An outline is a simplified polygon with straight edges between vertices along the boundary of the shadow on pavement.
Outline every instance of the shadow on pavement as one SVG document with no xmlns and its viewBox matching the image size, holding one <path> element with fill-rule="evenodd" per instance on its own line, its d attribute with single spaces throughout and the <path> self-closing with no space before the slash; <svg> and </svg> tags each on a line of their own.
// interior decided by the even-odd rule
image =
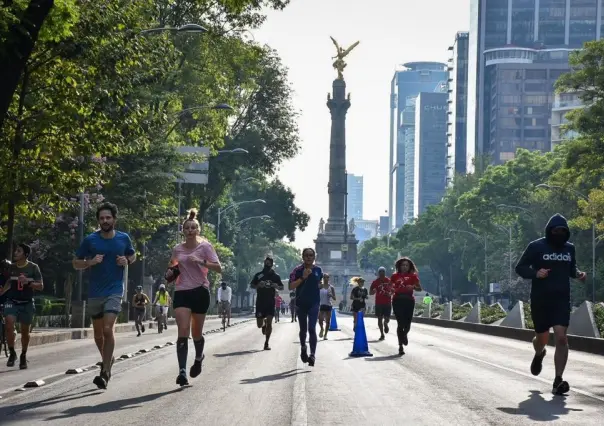
<svg viewBox="0 0 604 426">
<path fill-rule="evenodd" d="M 75 407 L 70 408 L 55 416 L 44 419 L 48 421 L 64 419 L 87 414 L 97 414 L 115 411 L 120 411 L 135 408 L 141 404 L 155 400 L 167 395 L 182 391 L 186 387 L 181 387 L 168 391 L 145 395 L 138 397 L 124 399 L 106 402 L 101 404 Z"/>
<path fill-rule="evenodd" d="M 393 355 L 388 355 L 382 356 L 365 358 L 366 361 L 386 361 L 400 359 L 404 357 L 397 354 L 391 354 Z"/>
<path fill-rule="evenodd" d="M 263 376 L 255 378 L 249 379 L 242 379 L 240 384 L 251 384 L 265 382 L 274 381 L 296 376 L 298 374 L 305 374 L 310 372 L 307 370 L 302 370 L 300 371 L 297 369 L 287 371 L 271 375 Z"/>
<path fill-rule="evenodd" d="M 529 398 L 519 403 L 517 407 L 497 407 L 498 410 L 507 414 L 527 416 L 530 420 L 537 421 L 548 422 L 560 419 L 560 416 L 567 415 L 571 412 L 583 411 L 582 409 L 566 408 L 566 396 L 555 396 L 552 400 L 548 401 L 543 398 L 542 392 L 535 390 L 531 390 Z"/>
<path fill-rule="evenodd" d="M 353 339 L 352 337 L 348 337 L 348 338 L 331 339 L 329 340 L 336 341 L 352 341 Z"/>
<path fill-rule="evenodd" d="M 241 351 L 228 353 L 220 354 L 215 354 L 212 356 L 221 358 L 224 357 L 238 356 L 251 354 L 259 352 L 262 352 L 262 350 L 247 350 L 245 351 Z"/>
<path fill-rule="evenodd" d="M 38 401 L 20 404 L 0 407 L 0 418 L 18 413 L 19 417 L 25 417 L 29 414 L 22 412 L 31 409 L 37 409 L 47 407 L 55 404 L 74 401 L 80 399 L 101 394 L 103 391 L 96 389 L 90 389 L 90 390 L 57 396 Z"/>
</svg>

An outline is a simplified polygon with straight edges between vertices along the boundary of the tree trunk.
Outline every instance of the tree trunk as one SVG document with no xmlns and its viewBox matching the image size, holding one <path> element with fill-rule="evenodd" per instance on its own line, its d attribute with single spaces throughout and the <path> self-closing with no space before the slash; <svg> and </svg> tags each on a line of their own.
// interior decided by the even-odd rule
<svg viewBox="0 0 604 426">
<path fill-rule="evenodd" d="M 19 82 L 22 73 L 33 50 L 39 34 L 40 29 L 51 10 L 54 5 L 54 0 L 31 0 L 19 23 L 12 25 L 7 34 L 0 57 L 0 61 L 3 65 L 0 68 L 0 129 L 2 129 L 6 115 Z"/>
</svg>

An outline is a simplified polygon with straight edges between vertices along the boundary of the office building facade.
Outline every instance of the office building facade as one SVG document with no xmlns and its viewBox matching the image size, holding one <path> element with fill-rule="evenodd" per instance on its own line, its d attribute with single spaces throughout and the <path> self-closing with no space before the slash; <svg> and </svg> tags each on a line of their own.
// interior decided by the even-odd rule
<svg viewBox="0 0 604 426">
<path fill-rule="evenodd" d="M 465 174 L 466 170 L 467 102 L 468 70 L 468 58 L 469 36 L 469 32 L 457 32 L 454 44 L 448 48 L 452 53 L 449 59 L 448 69 L 449 73 L 448 84 L 448 111 L 447 134 L 448 139 L 447 148 L 447 184 L 451 185 L 455 174 Z"/>
<path fill-rule="evenodd" d="M 580 48 L 587 41 L 600 39 L 602 28 L 603 0 L 471 0 L 469 47 L 467 129 L 466 163 L 468 172 L 473 172 L 473 161 L 475 157 L 488 153 L 496 163 L 513 158 L 516 147 L 549 150 L 551 138 L 548 122 L 554 95 L 552 82 L 562 73 L 568 70 L 568 52 Z"/>
<path fill-rule="evenodd" d="M 349 221 L 353 217 L 355 221 L 362 220 L 363 216 L 363 176 L 359 176 L 352 174 L 347 174 L 347 216 Z"/>
<path fill-rule="evenodd" d="M 565 129 L 564 126 L 569 123 L 566 115 L 570 112 L 576 109 L 580 109 L 586 107 L 582 100 L 580 92 L 575 92 L 573 93 L 560 93 L 555 95 L 554 103 L 552 107 L 552 111 L 550 123 L 551 125 L 551 149 L 554 150 L 555 146 L 566 140 L 570 140 L 575 138 L 579 135 L 576 131 Z"/>
<path fill-rule="evenodd" d="M 432 92 L 436 89 L 446 87 L 447 73 L 445 64 L 436 62 L 411 62 L 403 65 L 401 69 L 396 71 L 391 82 L 390 127 L 389 190 L 389 229 L 398 228 L 404 224 L 405 184 L 405 145 L 406 130 L 401 126 L 404 111 L 407 106 L 408 99 L 416 97 L 420 92 Z"/>
<path fill-rule="evenodd" d="M 439 203 L 444 195 L 446 183 L 447 127 L 447 105 L 448 97 L 447 93 L 430 93 L 422 92 L 417 98 L 415 111 L 416 115 L 415 135 L 414 200 L 414 218 L 426 211 L 428 206 Z"/>
</svg>

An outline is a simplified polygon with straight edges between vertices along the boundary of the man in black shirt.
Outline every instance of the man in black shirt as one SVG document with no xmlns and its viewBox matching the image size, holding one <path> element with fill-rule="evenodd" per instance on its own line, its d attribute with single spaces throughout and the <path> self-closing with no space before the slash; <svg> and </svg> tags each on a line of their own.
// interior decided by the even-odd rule
<svg viewBox="0 0 604 426">
<path fill-rule="evenodd" d="M 291 318 L 292 316 L 291 322 L 297 322 L 296 309 L 296 293 L 293 289 L 289 294 L 290 298 L 289 308 L 291 313 Z"/>
<path fill-rule="evenodd" d="M 272 269 L 273 265 L 273 259 L 268 255 L 264 262 L 264 269 L 260 272 L 254 275 L 250 287 L 257 290 L 256 299 L 256 316 L 258 328 L 262 328 L 262 332 L 266 337 L 264 350 L 270 350 L 269 341 L 272 330 L 272 322 L 275 311 L 275 298 L 277 289 L 282 291 L 284 286 L 279 275 Z"/>
</svg>

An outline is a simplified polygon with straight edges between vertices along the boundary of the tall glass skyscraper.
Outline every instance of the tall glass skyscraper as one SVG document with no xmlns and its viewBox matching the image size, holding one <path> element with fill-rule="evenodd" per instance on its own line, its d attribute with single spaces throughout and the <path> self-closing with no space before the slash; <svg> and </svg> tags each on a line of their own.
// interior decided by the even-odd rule
<svg viewBox="0 0 604 426">
<path fill-rule="evenodd" d="M 403 114 L 408 105 L 410 99 L 414 99 L 421 92 L 431 92 L 446 85 L 447 77 L 446 65 L 438 62 L 413 62 L 404 64 L 402 69 L 396 71 L 391 82 L 391 112 L 390 121 L 389 202 L 389 208 L 388 212 L 390 220 L 389 229 L 398 228 L 404 224 L 405 184 L 406 131 L 403 125 Z"/>
<path fill-rule="evenodd" d="M 360 176 L 352 174 L 347 174 L 347 216 L 349 221 L 352 217 L 357 221 L 363 219 L 363 176 Z"/>
<path fill-rule="evenodd" d="M 517 147 L 530 149 L 549 150 L 551 137 L 548 123 L 554 98 L 553 83 L 563 73 L 568 71 L 568 52 L 581 47 L 584 42 L 601 38 L 604 0 L 472 0 L 470 21 L 467 124 L 467 171 L 473 172 L 473 158 L 484 153 L 491 154 L 496 163 L 512 159 Z"/>
<path fill-rule="evenodd" d="M 466 170 L 467 105 L 468 67 L 468 56 L 469 32 L 457 32 L 454 44 L 448 48 L 453 53 L 449 59 L 448 100 L 449 105 L 447 127 L 447 183 L 452 184 L 455 173 L 465 174 Z"/>
<path fill-rule="evenodd" d="M 447 103 L 448 97 L 446 93 L 428 93 L 422 92 L 417 98 L 415 109 L 415 134 L 414 171 L 413 218 L 426 211 L 427 206 L 439 203 L 444 195 L 446 183 L 446 169 L 447 137 L 446 133 L 447 123 Z"/>
</svg>

